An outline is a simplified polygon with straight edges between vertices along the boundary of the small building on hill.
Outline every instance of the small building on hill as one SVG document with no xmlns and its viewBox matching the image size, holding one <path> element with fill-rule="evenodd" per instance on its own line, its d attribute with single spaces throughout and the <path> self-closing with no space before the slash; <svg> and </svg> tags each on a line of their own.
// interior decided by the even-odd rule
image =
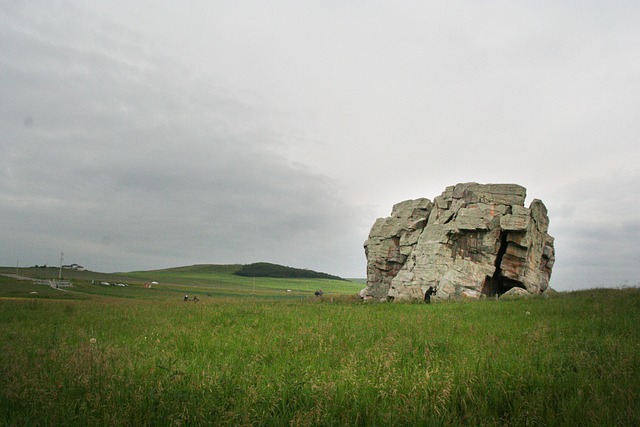
<svg viewBox="0 0 640 427">
<path fill-rule="evenodd" d="M 83 266 L 74 263 L 74 264 L 67 265 L 63 265 L 62 268 L 63 269 L 71 270 L 76 271 L 84 271 L 86 270 Z"/>
</svg>

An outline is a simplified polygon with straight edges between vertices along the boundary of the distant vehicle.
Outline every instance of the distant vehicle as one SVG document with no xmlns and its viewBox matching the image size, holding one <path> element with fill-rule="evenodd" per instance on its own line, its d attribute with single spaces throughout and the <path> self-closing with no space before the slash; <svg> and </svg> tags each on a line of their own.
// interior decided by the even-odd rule
<svg viewBox="0 0 640 427">
<path fill-rule="evenodd" d="M 110 283 L 108 282 L 100 282 L 100 284 L 106 286 L 110 286 Z"/>
<path fill-rule="evenodd" d="M 115 285 L 115 286 L 124 287 L 129 286 L 126 284 L 122 283 L 118 283 L 116 284 Z"/>
</svg>

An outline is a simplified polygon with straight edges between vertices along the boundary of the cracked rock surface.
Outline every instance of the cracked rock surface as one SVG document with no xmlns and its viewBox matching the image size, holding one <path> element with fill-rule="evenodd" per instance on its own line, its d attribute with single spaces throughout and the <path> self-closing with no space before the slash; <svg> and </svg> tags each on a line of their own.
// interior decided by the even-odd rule
<svg viewBox="0 0 640 427">
<path fill-rule="evenodd" d="M 365 299 L 388 300 L 422 299 L 429 287 L 437 288 L 434 299 L 474 298 L 501 295 L 516 287 L 533 294 L 544 292 L 548 287 L 555 256 L 553 238 L 547 233 L 549 222 L 545 205 L 535 198 L 527 209 L 524 205 L 527 189 L 515 184 L 492 184 L 462 183 L 448 188 L 432 202 L 425 198 L 404 201 L 393 206 L 391 216 L 376 220 L 364 245 L 367 259 L 367 286 L 359 294 Z"/>
</svg>

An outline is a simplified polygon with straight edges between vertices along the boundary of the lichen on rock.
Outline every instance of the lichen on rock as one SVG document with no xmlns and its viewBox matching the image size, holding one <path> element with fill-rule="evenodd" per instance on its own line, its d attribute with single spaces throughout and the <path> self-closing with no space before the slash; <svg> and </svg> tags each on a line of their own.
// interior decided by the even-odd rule
<svg viewBox="0 0 640 427">
<path fill-rule="evenodd" d="M 543 293 L 548 287 L 555 256 L 553 237 L 548 234 L 549 221 L 546 206 L 536 198 L 528 208 L 524 207 L 526 188 L 515 184 L 492 184 L 462 183 L 448 188 L 432 202 L 425 198 L 404 201 L 393 206 L 391 216 L 377 219 L 373 225 L 364 246 L 367 259 L 367 286 L 360 292 L 361 298 L 379 300 L 399 300 L 422 299 L 430 286 L 438 289 L 434 299 L 475 298 L 500 295 L 515 287 L 524 289 L 531 294 Z"/>
</svg>

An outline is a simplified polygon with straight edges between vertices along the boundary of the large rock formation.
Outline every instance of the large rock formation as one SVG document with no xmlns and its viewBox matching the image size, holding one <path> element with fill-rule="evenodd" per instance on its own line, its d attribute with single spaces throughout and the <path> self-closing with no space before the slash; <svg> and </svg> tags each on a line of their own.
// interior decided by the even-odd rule
<svg viewBox="0 0 640 427">
<path fill-rule="evenodd" d="M 443 299 L 500 295 L 517 286 L 533 294 L 544 292 L 548 287 L 555 256 L 552 237 L 547 234 L 549 221 L 546 208 L 540 200 L 534 199 L 528 208 L 524 207 L 526 188 L 513 184 L 490 184 L 464 183 L 449 187 L 432 202 L 426 198 L 404 201 L 394 206 L 390 217 L 376 220 L 364 245 L 367 258 L 367 287 L 359 293 L 365 299 L 388 300 L 422 299 L 430 286 L 438 288 L 434 299 Z"/>
</svg>

